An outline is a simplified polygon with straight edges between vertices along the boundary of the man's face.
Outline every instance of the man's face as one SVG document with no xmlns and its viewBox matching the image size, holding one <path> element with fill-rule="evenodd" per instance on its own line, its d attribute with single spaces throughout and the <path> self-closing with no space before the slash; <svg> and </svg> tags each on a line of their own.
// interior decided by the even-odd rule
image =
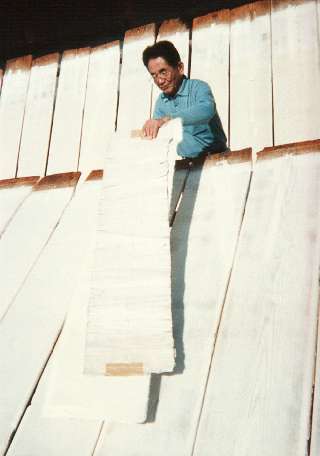
<svg viewBox="0 0 320 456">
<path fill-rule="evenodd" d="M 148 65 L 148 70 L 152 77 L 155 83 L 160 89 L 164 93 L 171 96 L 175 95 L 179 88 L 183 78 L 184 72 L 184 66 L 182 62 L 179 63 L 177 67 L 173 67 L 167 63 L 165 59 L 161 57 L 157 57 L 149 60 Z"/>
</svg>

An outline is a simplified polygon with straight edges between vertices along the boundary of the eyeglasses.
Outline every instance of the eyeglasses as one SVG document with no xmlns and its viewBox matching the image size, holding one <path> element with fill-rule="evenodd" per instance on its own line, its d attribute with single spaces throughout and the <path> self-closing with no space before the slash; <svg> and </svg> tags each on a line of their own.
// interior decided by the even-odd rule
<svg viewBox="0 0 320 456">
<path fill-rule="evenodd" d="M 162 69 L 161 71 L 157 73 L 151 74 L 151 80 L 155 81 L 159 80 L 159 78 L 166 80 L 171 76 L 171 70 L 166 69 Z"/>
</svg>

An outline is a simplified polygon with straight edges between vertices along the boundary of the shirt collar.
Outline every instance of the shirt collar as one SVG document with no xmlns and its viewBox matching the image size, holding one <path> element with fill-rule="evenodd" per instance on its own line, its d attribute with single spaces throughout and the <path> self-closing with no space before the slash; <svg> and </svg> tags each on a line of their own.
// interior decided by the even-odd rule
<svg viewBox="0 0 320 456">
<path fill-rule="evenodd" d="M 162 97 L 163 101 L 169 101 L 170 99 L 174 99 L 179 96 L 187 96 L 187 90 L 186 86 L 188 78 L 184 75 L 183 79 L 179 88 L 177 92 L 174 96 L 166 95 L 166 94 L 162 92 L 161 95 L 161 99 Z"/>
</svg>

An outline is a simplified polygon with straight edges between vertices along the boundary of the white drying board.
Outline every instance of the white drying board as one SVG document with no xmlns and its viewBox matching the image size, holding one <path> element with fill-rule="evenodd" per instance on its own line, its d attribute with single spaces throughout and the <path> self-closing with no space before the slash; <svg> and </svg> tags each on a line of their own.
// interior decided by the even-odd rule
<svg viewBox="0 0 320 456">
<path fill-rule="evenodd" d="M 312 426 L 311 439 L 310 456 L 317 456 L 320 452 L 320 343 L 319 322 L 318 325 L 318 334 L 317 355 L 315 375 L 315 387 L 313 399 L 313 407 Z"/>
<path fill-rule="evenodd" d="M 231 10 L 230 60 L 230 146 L 232 150 L 251 146 L 255 153 L 264 147 L 273 145 L 273 117 L 272 94 L 271 59 L 270 0 L 263 0 L 236 8 Z"/>
<path fill-rule="evenodd" d="M 90 54 L 87 87 L 82 132 L 79 166 L 79 170 L 83 173 L 102 168 L 104 164 L 104 157 L 111 134 L 114 132 L 116 116 L 118 80 L 120 61 L 120 51 L 119 42 L 116 41 L 111 43 L 102 45 L 92 49 Z"/>
<path fill-rule="evenodd" d="M 163 22 L 160 27 L 157 37 L 157 42 L 161 40 L 167 40 L 172 42 L 177 49 L 180 55 L 181 60 L 184 64 L 184 71 L 186 75 L 188 75 L 189 53 L 189 31 L 185 23 L 178 19 L 171 19 Z M 156 100 L 161 92 L 159 88 L 153 83 L 152 90 L 152 98 L 151 117 L 152 117 Z"/>
<path fill-rule="evenodd" d="M 151 98 L 151 88 L 152 84 L 149 73 L 144 66 L 142 60 L 142 54 L 144 49 L 148 46 L 154 44 L 155 36 L 155 24 L 148 24 L 148 25 L 129 30 L 125 34 L 122 56 L 122 63 L 120 77 L 120 84 L 119 103 L 117 121 L 117 131 L 123 134 L 128 134 L 135 129 L 141 129 L 146 120 L 150 118 Z"/>
<path fill-rule="evenodd" d="M 88 71 L 89 53 L 89 48 L 82 48 L 78 49 L 65 51 L 62 56 L 53 121 L 47 170 L 46 174 L 50 174 L 71 171 L 76 171 L 78 167 L 79 152 L 81 139 L 81 132 Z"/>
<path fill-rule="evenodd" d="M 206 81 L 211 86 L 216 103 L 216 105 L 227 139 L 229 130 L 229 55 L 230 33 L 230 10 L 223 10 L 193 19 L 192 36 L 191 77 Z"/>
<path fill-rule="evenodd" d="M 320 134 L 320 77 L 319 54 L 319 36 L 317 20 L 317 6 L 315 0 L 307 1 L 285 1 L 273 0 L 272 5 L 272 44 L 274 99 L 274 130 L 275 144 L 279 144 L 319 138 Z"/>
<path fill-rule="evenodd" d="M 7 453 L 8 456 L 41 456 L 45 455 L 56 456 L 88 456 L 93 454 L 102 424 L 100 420 L 91 420 L 68 418 L 43 418 L 41 414 L 51 366 L 49 362 L 32 399 L 32 404 L 28 406 Z"/>
<path fill-rule="evenodd" d="M 0 238 L 3 234 L 3 233 L 14 216 L 14 215 L 20 206 L 32 191 L 33 187 L 39 179 L 37 175 L 24 178 L 17 178 L 1 180 L 0 183 Z"/>
<path fill-rule="evenodd" d="M 30 76 L 29 88 L 26 103 L 25 112 L 18 163 L 17 176 L 44 175 L 46 166 L 51 129 L 53 109 L 56 85 L 59 54 L 53 53 L 33 60 Z"/>
<path fill-rule="evenodd" d="M 87 255 L 91 245 L 90 240 L 95 232 L 96 209 L 101 181 L 101 172 L 99 177 L 99 173 L 92 173 L 87 181 L 77 190 L 50 239 L 9 310 L 0 327 L 0 356 L 1 360 L 0 371 L 0 403 L 5 404 L 0 411 L 0 426 L 1 442 L 6 442 L 19 421 L 60 331 L 69 303 L 78 280 L 79 272 L 86 264 Z M 23 375 L 17 375 L 18 366 L 23 366 Z M 47 192 L 56 192 L 54 188 Z"/>
<path fill-rule="evenodd" d="M 32 55 L 26 56 L 11 60 L 7 62 L 3 79 L 0 102 L 0 146 L 1 154 L 0 179 L 12 178 L 16 176 L 16 170 L 19 151 L 19 147 L 25 107 L 26 99 L 28 88 Z"/>
<path fill-rule="evenodd" d="M 18 292 L 31 269 L 36 262 L 41 251 L 59 220 L 61 215 L 71 196 L 78 178 L 78 173 L 67 173 L 60 175 L 48 176 L 42 179 L 33 189 L 32 193 L 21 207 L 5 232 L 1 238 L 0 245 L 1 294 L 0 307 L 0 320 L 3 319 Z"/>
<path fill-rule="evenodd" d="M 181 203 L 172 228 L 171 241 L 173 288 L 173 307 L 174 333 L 177 351 L 177 367 L 173 375 L 164 375 L 153 378 L 150 401 L 157 410 L 152 410 L 155 416 L 154 421 L 141 426 L 126 426 L 106 424 L 96 451 L 97 456 L 113 454 L 120 456 L 163 456 L 191 455 L 198 419 L 200 412 L 214 342 L 239 232 L 250 178 L 251 164 L 249 150 L 241 153 L 232 153 L 225 158 L 216 157 L 208 159 L 203 167 L 196 167 L 190 171 Z M 157 405 L 157 390 L 159 390 L 159 400 Z"/>
<path fill-rule="evenodd" d="M 272 456 L 276 454 L 297 456 L 307 453 L 309 433 L 317 319 L 319 285 L 318 281 L 320 236 L 320 148 L 319 144 L 271 150 L 260 154 L 254 171 L 238 248 L 211 368 L 194 454 L 204 456 L 212 454 L 212 449 L 221 456 L 229 455 L 233 453 Z"/>
<path fill-rule="evenodd" d="M 174 364 L 171 312 L 170 252 L 168 214 L 170 198 L 168 181 L 169 171 L 169 148 L 170 138 L 158 138 L 154 140 L 132 139 L 115 135 L 109 149 L 105 167 L 108 171 L 104 180 L 99 209 L 96 244 L 91 282 L 91 291 L 88 306 L 88 315 L 84 372 L 99 375 L 141 375 L 153 372 L 172 371 Z"/>
</svg>

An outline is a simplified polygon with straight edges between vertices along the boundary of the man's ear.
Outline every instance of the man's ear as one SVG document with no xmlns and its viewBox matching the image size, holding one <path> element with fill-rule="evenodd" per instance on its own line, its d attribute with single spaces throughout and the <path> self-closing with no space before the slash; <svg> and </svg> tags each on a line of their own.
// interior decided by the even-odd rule
<svg viewBox="0 0 320 456">
<path fill-rule="evenodd" d="M 179 74 L 182 75 L 184 74 L 184 64 L 183 62 L 179 62 L 178 65 Z"/>
</svg>

